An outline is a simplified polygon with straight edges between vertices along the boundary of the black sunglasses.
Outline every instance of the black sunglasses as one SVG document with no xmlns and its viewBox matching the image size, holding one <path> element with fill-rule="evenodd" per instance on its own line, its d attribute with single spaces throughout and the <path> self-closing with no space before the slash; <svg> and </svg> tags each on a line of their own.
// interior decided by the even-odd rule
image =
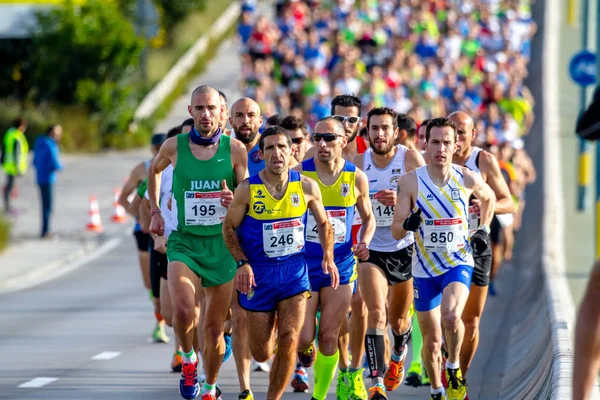
<svg viewBox="0 0 600 400">
<path fill-rule="evenodd" d="M 302 137 L 299 137 L 295 138 L 291 138 L 292 143 L 297 144 L 301 144 L 304 140 L 306 138 Z"/>
<path fill-rule="evenodd" d="M 321 142 L 319 141 L 324 140 L 326 142 L 330 142 L 335 141 L 338 137 L 342 137 L 339 135 L 334 134 L 336 133 L 315 133 L 317 134 L 313 134 L 313 138 L 316 143 Z"/>
<path fill-rule="evenodd" d="M 333 118 L 334 118 L 343 124 L 343 122 L 344 124 L 347 120 L 349 124 L 354 124 L 358 122 L 359 122 L 360 118 L 356 116 L 352 116 L 348 117 L 339 115 L 334 115 Z"/>
</svg>

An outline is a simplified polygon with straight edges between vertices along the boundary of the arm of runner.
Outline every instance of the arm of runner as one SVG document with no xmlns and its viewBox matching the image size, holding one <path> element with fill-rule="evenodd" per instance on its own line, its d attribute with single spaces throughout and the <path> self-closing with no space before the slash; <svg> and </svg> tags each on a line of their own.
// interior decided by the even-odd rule
<svg viewBox="0 0 600 400">
<path fill-rule="evenodd" d="M 143 232 L 149 232 L 150 222 L 151 219 L 150 214 L 150 207 L 148 198 L 144 198 L 140 201 L 138 209 L 139 223 Z M 136 198 L 140 196 L 136 196 Z"/>
<path fill-rule="evenodd" d="M 177 137 L 172 137 L 164 142 L 157 155 L 153 160 L 150 166 L 148 176 L 148 190 L 151 215 L 150 232 L 162 236 L 164 233 L 164 218 L 162 217 L 158 203 L 160 187 L 160 174 L 171 162 L 174 167 L 177 153 Z"/>
<path fill-rule="evenodd" d="M 323 258 L 322 265 L 324 273 L 331 276 L 331 285 L 335 290 L 339 285 L 339 276 L 337 268 L 334 262 L 333 249 L 334 245 L 333 240 L 333 229 L 330 223 L 323 205 L 320 190 L 316 182 L 308 177 L 302 176 L 302 185 L 307 204 L 315 219 L 317 226 L 319 236 L 319 240 L 323 249 Z"/>
<path fill-rule="evenodd" d="M 127 198 L 136 190 L 139 184 L 144 178 L 144 165 L 145 164 L 141 163 L 134 167 L 121 190 L 118 200 L 118 202 L 128 213 L 130 208 L 130 203 Z"/>
<path fill-rule="evenodd" d="M 414 172 L 410 172 L 400 177 L 398 181 L 397 192 L 397 197 L 394 210 L 394 217 L 391 227 L 392 237 L 396 240 L 400 240 L 404 238 L 408 232 L 404 227 L 404 221 L 412 215 L 413 199 L 414 193 L 416 193 L 416 176 Z"/>
<path fill-rule="evenodd" d="M 409 172 L 419 167 L 426 165 L 425 161 L 423 157 L 420 152 L 415 150 L 410 149 L 406 152 L 404 164 L 406 172 Z"/>
<path fill-rule="evenodd" d="M 133 200 L 132 201 L 129 205 L 129 207 L 127 210 L 128 213 L 137 218 L 141 217 L 139 211 L 142 200 L 142 198 L 136 193 Z M 146 231 L 147 233 L 147 228 Z"/>
<path fill-rule="evenodd" d="M 356 208 L 362 220 L 362 227 L 360 233 L 359 243 L 355 248 L 354 252 L 357 257 L 362 260 L 367 260 L 369 257 L 369 252 L 368 247 L 375 233 L 376 225 L 372 210 L 372 205 L 369 196 L 368 178 L 365 173 L 360 170 L 356 170 L 356 181 L 357 199 Z"/>
<path fill-rule="evenodd" d="M 496 158 L 491 154 L 487 152 L 481 152 L 479 163 L 481 171 L 486 174 L 487 179 L 487 183 L 494 193 L 496 202 L 495 201 L 494 213 L 499 214 L 505 214 L 513 212 L 515 207 L 510 191 L 502 175 Z M 479 205 L 481 201 L 479 201 L 473 204 Z M 473 211 L 477 214 L 477 209 Z"/>
<path fill-rule="evenodd" d="M 228 210 L 222 228 L 223 237 L 226 245 L 236 262 L 248 259 L 241 247 L 235 230 L 242 222 L 245 216 L 250 198 L 249 183 L 246 179 L 238 186 Z M 256 284 L 251 264 L 247 263 L 237 269 L 235 282 L 236 282 L 235 288 L 243 294 L 247 294 Z"/>
<path fill-rule="evenodd" d="M 473 193 L 480 201 L 480 226 L 490 226 L 494 214 L 495 198 L 495 194 L 488 184 L 485 183 L 480 175 L 462 166 L 465 187 L 473 192 Z"/>
</svg>

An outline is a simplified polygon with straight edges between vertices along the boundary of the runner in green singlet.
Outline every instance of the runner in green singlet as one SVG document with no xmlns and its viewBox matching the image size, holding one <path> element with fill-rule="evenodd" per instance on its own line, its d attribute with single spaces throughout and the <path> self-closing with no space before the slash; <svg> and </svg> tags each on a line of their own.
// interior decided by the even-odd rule
<svg viewBox="0 0 600 400">
<path fill-rule="evenodd" d="M 206 379 L 202 392 L 204 400 L 216 400 L 216 382 L 225 349 L 223 331 L 232 292 L 232 280 L 236 271 L 236 265 L 224 242 L 221 232 L 226 210 L 233 197 L 231 189 L 244 180 L 247 174 L 247 152 L 242 143 L 223 134 L 218 124 L 224 109 L 217 90 L 208 86 L 200 86 L 194 90 L 188 110 L 194 121 L 194 127 L 189 134 L 182 134 L 166 141 L 150 168 L 148 184 L 152 218 L 150 232 L 160 235 L 164 234 L 164 221 L 158 206 L 158 174 L 170 164 L 174 165 L 172 192 L 172 213 L 176 225 L 168 240 L 167 248 L 169 285 L 174 311 L 173 320 L 174 330 L 181 344 L 183 353 L 182 374 L 180 381 L 180 393 L 183 398 L 190 399 L 197 397 L 200 391 L 197 376 L 198 360 L 194 344 L 196 317 L 194 312 L 196 284 L 200 281 L 205 290 L 206 302 L 206 313 L 204 317 L 204 342 L 201 346 Z"/>
</svg>

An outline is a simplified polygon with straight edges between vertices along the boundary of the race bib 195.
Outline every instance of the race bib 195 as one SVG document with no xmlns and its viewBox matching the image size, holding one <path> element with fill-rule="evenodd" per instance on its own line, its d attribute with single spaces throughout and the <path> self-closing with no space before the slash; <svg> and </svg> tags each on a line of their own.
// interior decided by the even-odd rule
<svg viewBox="0 0 600 400">
<path fill-rule="evenodd" d="M 224 222 L 227 209 L 220 204 L 221 192 L 203 192 L 187 191 L 184 193 L 185 199 L 185 223 L 187 226 L 194 225 L 210 226 L 220 224 Z"/>
<path fill-rule="evenodd" d="M 263 248 L 266 255 L 271 258 L 281 257 L 301 252 L 304 246 L 304 224 L 300 218 L 290 220 L 268 223 L 263 223 Z"/>
</svg>

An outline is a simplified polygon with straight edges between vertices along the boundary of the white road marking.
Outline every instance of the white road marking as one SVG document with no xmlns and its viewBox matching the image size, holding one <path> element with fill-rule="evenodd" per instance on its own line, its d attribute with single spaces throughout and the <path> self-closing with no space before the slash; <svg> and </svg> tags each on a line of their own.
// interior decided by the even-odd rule
<svg viewBox="0 0 600 400">
<path fill-rule="evenodd" d="M 19 388 L 39 388 L 56 381 L 60 378 L 48 377 L 37 377 L 33 379 L 22 384 L 17 387 Z"/>
<path fill-rule="evenodd" d="M 116 352 L 106 351 L 101 353 L 100 353 L 92 357 L 92 360 L 109 360 L 117 357 L 122 353 L 120 352 Z"/>
</svg>

